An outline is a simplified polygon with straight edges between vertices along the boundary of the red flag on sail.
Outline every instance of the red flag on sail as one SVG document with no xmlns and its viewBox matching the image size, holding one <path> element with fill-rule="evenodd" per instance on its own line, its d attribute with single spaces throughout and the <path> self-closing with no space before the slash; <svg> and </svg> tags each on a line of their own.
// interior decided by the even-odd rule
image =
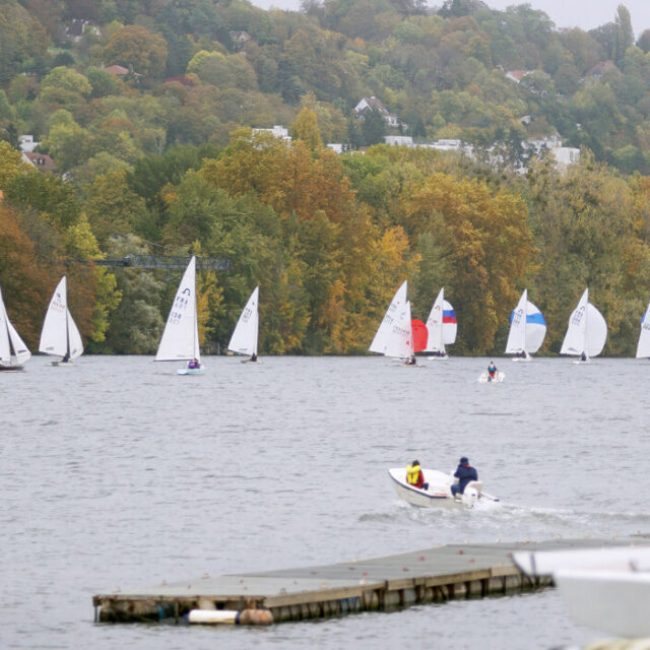
<svg viewBox="0 0 650 650">
<path fill-rule="evenodd" d="M 418 352 L 423 350 L 427 347 L 428 331 L 425 323 L 417 319 L 412 319 L 412 333 L 414 352 Z"/>
</svg>

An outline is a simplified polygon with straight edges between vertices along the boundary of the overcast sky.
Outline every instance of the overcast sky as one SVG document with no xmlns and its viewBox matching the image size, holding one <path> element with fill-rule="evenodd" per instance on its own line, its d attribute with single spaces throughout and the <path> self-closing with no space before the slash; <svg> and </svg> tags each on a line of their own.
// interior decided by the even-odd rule
<svg viewBox="0 0 650 650">
<path fill-rule="evenodd" d="M 529 4 L 535 9 L 539 9 L 549 15 L 557 27 L 579 27 L 588 30 L 614 20 L 617 8 L 620 4 L 624 4 L 630 12 L 632 19 L 632 24 L 636 34 L 641 34 L 646 28 L 650 28 L 650 0 L 530 0 L 526 3 L 515 0 L 485 0 L 488 5 L 494 9 L 502 10 L 509 6 L 521 4 Z M 252 0 L 253 4 L 264 8 L 275 7 L 285 9 L 299 10 L 301 0 Z M 430 0 L 429 4 L 434 7 L 443 5 L 443 0 Z"/>
</svg>

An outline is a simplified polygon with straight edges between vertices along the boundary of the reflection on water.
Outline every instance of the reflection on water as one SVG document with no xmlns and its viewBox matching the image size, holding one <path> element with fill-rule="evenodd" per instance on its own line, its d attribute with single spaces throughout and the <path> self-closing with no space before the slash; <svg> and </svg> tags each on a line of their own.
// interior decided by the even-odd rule
<svg viewBox="0 0 650 650">
<path fill-rule="evenodd" d="M 95 593 L 199 576 L 359 559 L 449 543 L 533 540 L 567 537 L 617 538 L 650 533 L 645 466 L 650 440 L 645 428 L 650 398 L 645 388 L 648 365 L 631 360 L 597 360 L 581 367 L 566 360 L 536 360 L 530 364 L 499 363 L 508 376 L 503 384 L 478 384 L 487 359 L 455 359 L 411 369 L 376 358 L 265 358 L 259 366 L 228 358 L 206 359 L 206 376 L 176 377 L 174 365 L 155 365 L 147 358 L 82 358 L 74 369 L 53 368 L 37 356 L 23 373 L 0 373 L 4 422 L 0 444 L 0 527 L 3 531 L 0 564 L 4 601 L 0 614 L 2 648 L 115 648 L 118 644 L 146 649 L 213 648 L 215 643 L 251 647 L 380 647 L 404 642 L 404 637 L 430 639 L 435 647 L 487 647 L 534 649 L 587 641 L 595 636 L 569 623 L 555 593 L 422 607 L 390 615 L 367 614 L 339 620 L 283 626 L 264 631 L 173 628 L 165 626 L 93 626 L 91 596 Z M 468 455 L 488 490 L 503 500 L 477 509 L 417 510 L 396 499 L 386 469 L 419 458 L 425 466 L 451 471 L 460 455 Z"/>
</svg>

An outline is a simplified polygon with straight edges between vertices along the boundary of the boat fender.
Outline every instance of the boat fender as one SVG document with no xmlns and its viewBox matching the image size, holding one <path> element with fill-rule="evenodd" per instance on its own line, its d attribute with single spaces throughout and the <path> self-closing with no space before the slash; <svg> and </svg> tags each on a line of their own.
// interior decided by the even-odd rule
<svg viewBox="0 0 650 650">
<path fill-rule="evenodd" d="M 210 610 L 194 609 L 189 612 L 188 619 L 188 623 L 203 624 L 221 624 L 244 625 L 269 625 L 273 623 L 273 616 L 270 610 L 256 609 L 246 609 L 241 611 L 231 610 Z"/>
</svg>

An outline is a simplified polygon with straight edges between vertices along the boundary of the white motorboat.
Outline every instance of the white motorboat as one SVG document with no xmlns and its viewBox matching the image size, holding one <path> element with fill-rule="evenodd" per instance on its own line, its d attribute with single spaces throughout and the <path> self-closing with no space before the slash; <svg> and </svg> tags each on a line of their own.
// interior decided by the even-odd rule
<svg viewBox="0 0 650 650">
<path fill-rule="evenodd" d="M 626 571 L 563 570 L 554 573 L 554 581 L 572 619 L 579 624 L 619 637 L 634 638 L 650 637 L 650 618 L 647 611 L 647 604 L 650 598 L 650 573 L 643 573 Z"/>
<path fill-rule="evenodd" d="M 625 546 L 615 546 L 591 548 L 576 548 L 565 550 L 520 551 L 513 554 L 514 562 L 521 571 L 532 576 L 551 576 L 561 570 L 587 570 L 628 571 L 637 570 L 646 571 L 650 570 L 650 546 L 639 546 L 627 545 Z"/>
<path fill-rule="evenodd" d="M 398 497 L 412 505 L 420 507 L 453 507 L 459 505 L 471 507 L 482 499 L 498 501 L 496 497 L 483 493 L 481 481 L 472 481 L 467 484 L 463 494 L 456 497 L 452 496 L 451 487 L 457 480 L 451 475 L 437 470 L 423 468 L 424 480 L 428 485 L 427 489 L 416 487 L 407 483 L 405 467 L 389 469 L 389 473 Z"/>
<path fill-rule="evenodd" d="M 500 383 L 504 381 L 505 377 L 505 373 L 501 371 L 497 371 L 494 377 L 490 377 L 489 373 L 485 370 L 478 378 L 478 383 Z"/>
</svg>

